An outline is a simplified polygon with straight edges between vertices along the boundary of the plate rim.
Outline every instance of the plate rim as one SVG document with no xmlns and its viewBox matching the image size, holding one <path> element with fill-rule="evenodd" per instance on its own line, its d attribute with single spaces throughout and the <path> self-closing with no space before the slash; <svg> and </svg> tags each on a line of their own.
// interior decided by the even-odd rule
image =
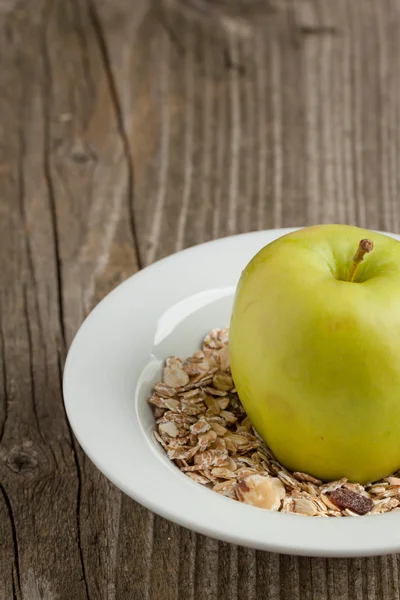
<svg viewBox="0 0 400 600">
<path fill-rule="evenodd" d="M 81 324 L 70 345 L 65 363 L 63 377 L 63 394 L 66 413 L 73 432 L 83 450 L 96 467 L 115 485 L 126 494 L 153 512 L 171 521 L 204 535 L 223 541 L 266 551 L 303 556 L 330 557 L 354 557 L 384 555 L 400 551 L 400 536 L 389 535 L 397 528 L 393 526 L 396 513 L 368 516 L 361 519 L 310 519 L 297 515 L 274 513 L 238 503 L 203 488 L 185 477 L 185 490 L 193 489 L 190 498 L 197 496 L 200 502 L 203 493 L 204 504 L 212 504 L 229 514 L 237 513 L 237 507 L 252 522 L 266 523 L 273 530 L 292 528 L 297 532 L 292 544 L 278 539 L 254 540 L 244 534 L 242 530 L 232 533 L 226 525 L 222 526 L 220 521 L 217 526 L 192 517 L 187 513 L 180 513 L 133 488 L 101 462 L 86 438 L 70 395 L 71 379 L 74 375 L 74 361 L 86 334 L 90 333 L 90 328 L 100 316 L 102 310 L 112 303 L 114 298 L 124 293 L 133 282 L 140 286 L 140 282 L 160 269 L 168 268 L 170 264 L 210 246 L 222 245 L 236 241 L 243 243 L 246 238 L 263 235 L 277 238 L 300 228 L 285 228 L 261 230 L 228 236 L 195 245 L 161 259 L 132 275 L 106 295 L 93 309 Z M 370 530 L 376 529 L 375 524 L 384 529 L 392 539 L 383 543 L 373 538 L 368 547 L 357 541 L 356 537 L 358 533 L 364 537 L 363 529 Z M 315 543 L 315 531 L 320 530 L 320 537 L 331 538 L 335 535 L 335 529 L 342 529 L 353 534 L 345 538 L 342 547 L 330 547 L 327 542 Z M 384 234 L 400 241 L 400 234 L 378 231 Z M 313 531 L 313 543 L 305 536 L 309 531 Z"/>
</svg>

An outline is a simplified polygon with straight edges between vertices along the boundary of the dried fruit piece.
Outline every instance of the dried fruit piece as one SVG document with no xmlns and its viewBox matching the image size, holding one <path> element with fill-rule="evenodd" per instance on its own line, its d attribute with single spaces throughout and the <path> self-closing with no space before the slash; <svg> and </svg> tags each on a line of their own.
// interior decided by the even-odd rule
<svg viewBox="0 0 400 600">
<path fill-rule="evenodd" d="M 272 510 L 279 510 L 282 501 L 285 496 L 285 490 L 283 485 L 279 479 L 257 475 L 251 475 L 238 484 L 236 488 L 236 493 L 239 500 L 256 507 Z"/>
<path fill-rule="evenodd" d="M 367 514 L 374 506 L 373 501 L 369 498 L 345 488 L 339 488 L 331 493 L 329 497 L 332 502 L 339 508 L 343 510 L 348 509 L 359 515 Z"/>
</svg>

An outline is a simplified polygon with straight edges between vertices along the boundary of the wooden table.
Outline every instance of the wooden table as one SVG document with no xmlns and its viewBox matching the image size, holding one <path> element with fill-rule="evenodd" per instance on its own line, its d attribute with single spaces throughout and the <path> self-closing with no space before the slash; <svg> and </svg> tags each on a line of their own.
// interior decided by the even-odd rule
<svg viewBox="0 0 400 600">
<path fill-rule="evenodd" d="M 246 0 L 213 1 L 211 13 L 206 0 L 152 2 L 145 0 L 1 0 L 0 5 L 0 475 L 0 598 L 6 600 L 260 600 L 362 600 L 400 599 L 398 556 L 345 560 L 297 558 L 252 551 L 202 537 L 151 514 L 114 488 L 82 453 L 68 426 L 62 401 L 61 378 L 66 351 L 83 318 L 110 289 L 143 266 L 184 247 L 221 236 L 256 229 L 323 222 L 343 222 L 400 232 L 400 34 L 400 2 L 395 0 Z"/>
</svg>

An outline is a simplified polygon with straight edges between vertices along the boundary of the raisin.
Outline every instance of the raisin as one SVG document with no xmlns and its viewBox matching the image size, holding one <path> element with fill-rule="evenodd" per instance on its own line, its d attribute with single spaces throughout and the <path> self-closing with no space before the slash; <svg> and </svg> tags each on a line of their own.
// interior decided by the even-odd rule
<svg viewBox="0 0 400 600">
<path fill-rule="evenodd" d="M 344 488 L 340 488 L 330 493 L 330 499 L 339 509 L 348 509 L 360 515 L 364 515 L 372 509 L 374 505 L 373 501 L 369 498 L 365 496 Z"/>
</svg>

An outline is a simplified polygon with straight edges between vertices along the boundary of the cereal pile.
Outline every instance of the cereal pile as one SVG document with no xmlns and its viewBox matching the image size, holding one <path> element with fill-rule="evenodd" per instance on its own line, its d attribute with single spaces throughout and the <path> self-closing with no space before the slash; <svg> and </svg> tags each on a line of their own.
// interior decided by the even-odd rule
<svg viewBox="0 0 400 600">
<path fill-rule="evenodd" d="M 184 361 L 176 357 L 170 357 L 166 360 L 162 381 L 156 384 L 149 402 L 153 405 L 156 422 L 155 437 L 164 449 L 168 457 L 184 473 L 194 481 L 230 498 L 269 510 L 323 517 L 353 516 L 382 513 L 400 509 L 400 478 L 395 475 L 376 483 L 364 485 L 350 483 L 344 479 L 325 484 L 306 473 L 291 473 L 280 464 L 266 445 L 255 433 L 238 397 L 229 369 L 228 329 L 215 329 L 205 337 L 202 349 Z"/>
</svg>

